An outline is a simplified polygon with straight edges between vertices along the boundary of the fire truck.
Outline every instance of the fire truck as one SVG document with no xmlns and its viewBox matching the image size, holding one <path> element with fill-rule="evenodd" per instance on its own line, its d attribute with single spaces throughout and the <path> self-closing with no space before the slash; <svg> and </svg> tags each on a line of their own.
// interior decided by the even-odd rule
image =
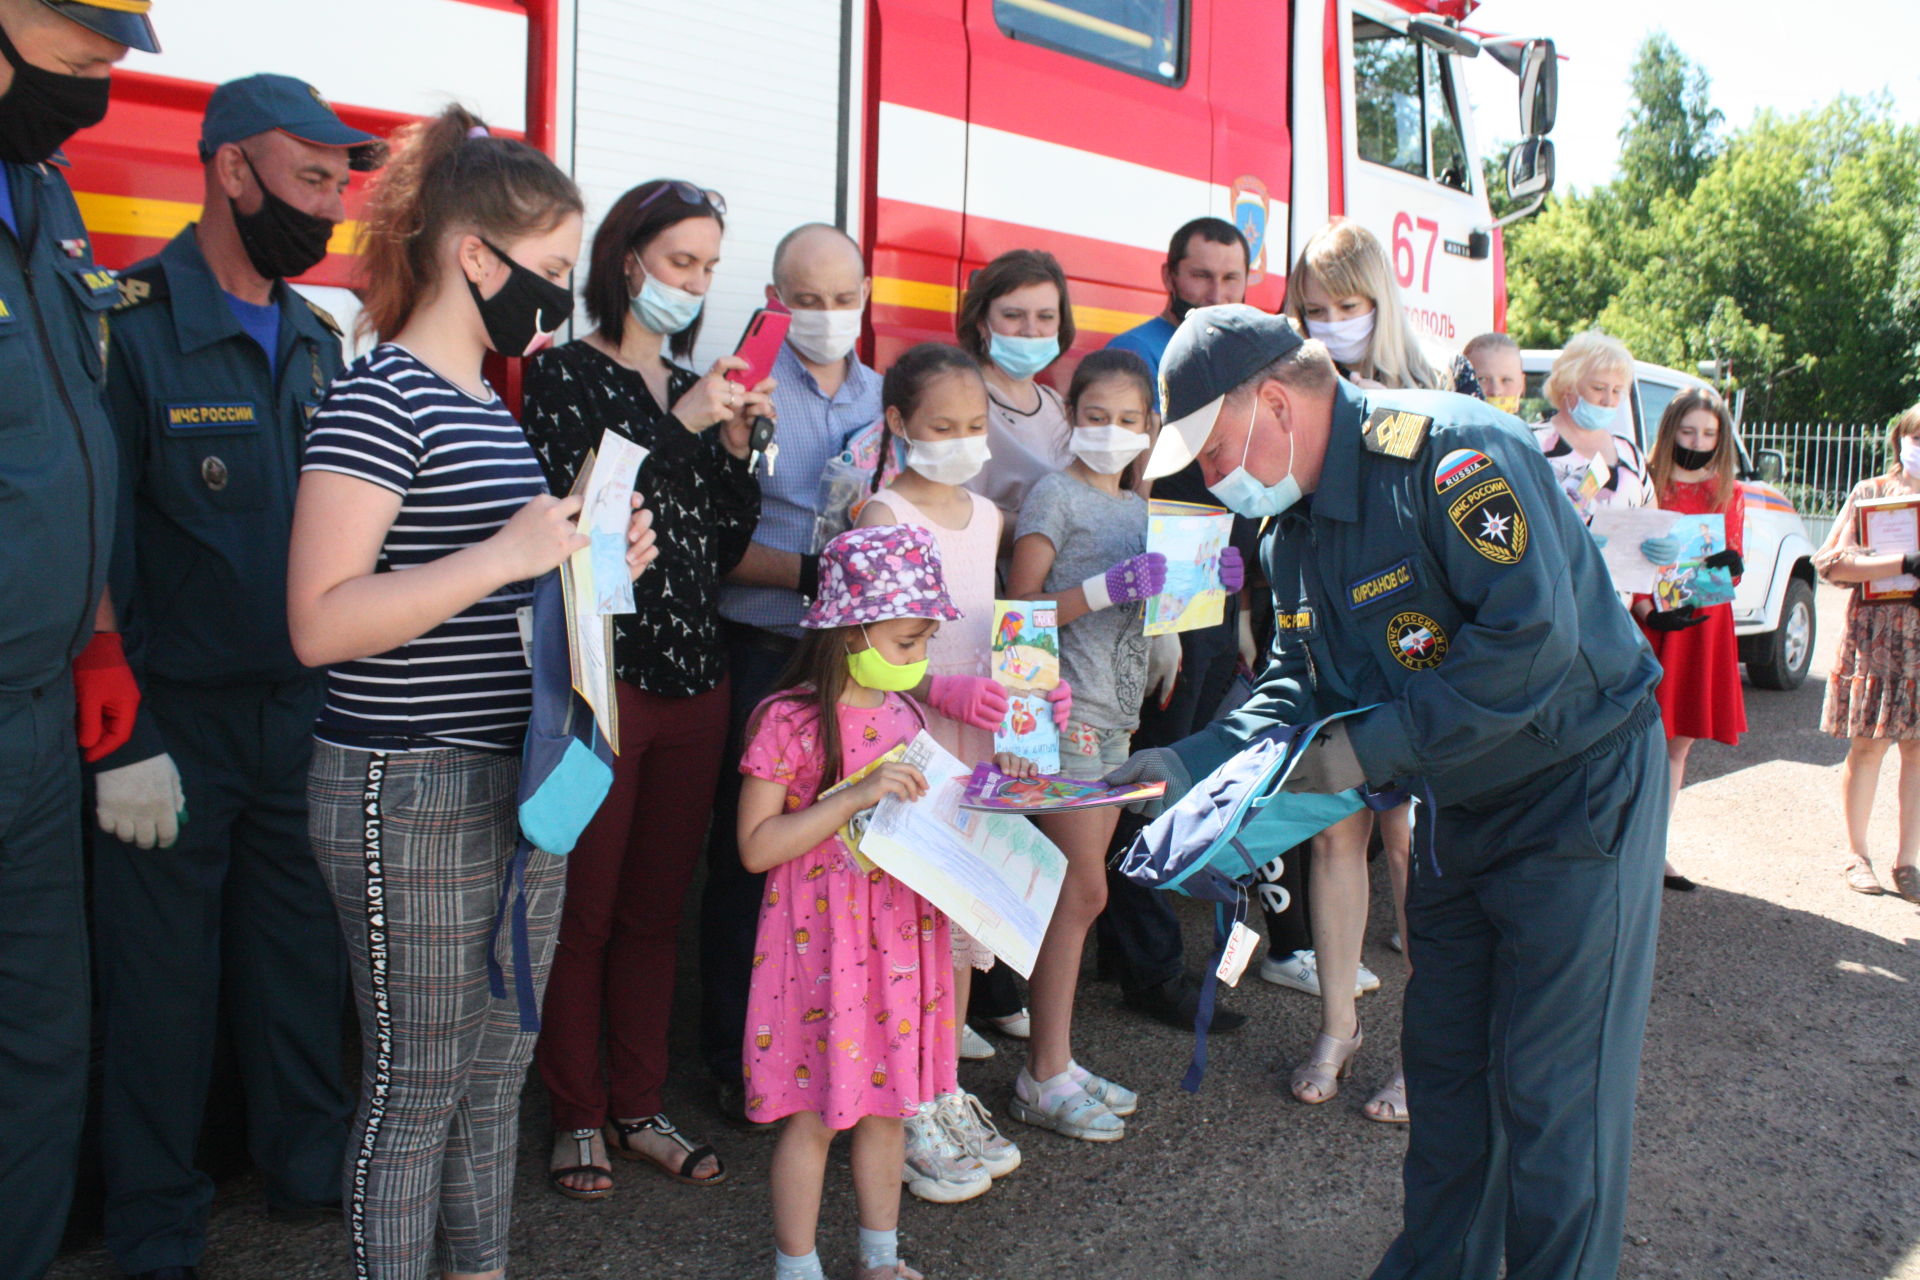
<svg viewBox="0 0 1920 1280">
<path fill-rule="evenodd" d="M 1162 310 L 1160 269 L 1171 230 L 1202 213 L 1234 220 L 1253 246 L 1249 301 L 1278 309 L 1288 265 L 1308 236 L 1334 214 L 1360 219 L 1387 247 L 1412 320 L 1438 349 L 1504 323 L 1504 264 L 1459 68 L 1466 57 L 1493 56 L 1517 76 L 1521 108 L 1506 177 L 1514 197 L 1540 199 L 1551 184 L 1556 62 L 1551 40 L 1474 34 L 1462 25 L 1475 0 L 333 0 L 321 7 L 284 0 L 193 0 L 160 6 L 161 55 L 132 54 L 117 74 L 108 119 L 70 144 L 71 180 L 103 264 L 119 268 L 153 252 L 196 216 L 204 187 L 194 145 L 211 86 L 258 70 L 294 74 L 314 84 L 349 122 L 383 134 L 454 99 L 554 155 L 585 191 L 589 225 L 625 188 L 658 175 L 685 178 L 726 195 L 729 227 L 700 357 L 725 351 L 761 295 L 774 243 L 795 224 L 815 220 L 843 225 L 865 248 L 874 281 L 867 354 L 883 367 L 906 343 L 953 336 L 953 315 L 971 272 L 1007 248 L 1049 249 L 1067 269 L 1083 351 Z M 357 266 L 350 223 L 299 286 L 351 327 Z"/>
</svg>

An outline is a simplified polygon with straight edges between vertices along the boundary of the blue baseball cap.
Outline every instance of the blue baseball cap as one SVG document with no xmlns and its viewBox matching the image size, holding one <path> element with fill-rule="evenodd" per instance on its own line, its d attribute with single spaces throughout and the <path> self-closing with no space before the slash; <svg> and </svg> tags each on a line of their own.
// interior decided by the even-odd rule
<svg viewBox="0 0 1920 1280">
<path fill-rule="evenodd" d="M 41 0 L 46 7 L 66 18 L 111 40 L 146 53 L 158 53 L 161 47 L 148 14 L 152 0 Z"/>
<path fill-rule="evenodd" d="M 302 141 L 321 146 L 348 149 L 350 169 L 364 171 L 378 168 L 384 157 L 384 144 L 374 135 L 345 125 L 315 87 L 292 76 L 262 73 L 220 84 L 210 96 L 203 121 L 199 150 L 203 162 L 210 159 L 219 146 L 276 130 Z"/>
<path fill-rule="evenodd" d="M 1304 340 L 1287 319 L 1243 303 L 1215 305 L 1191 310 L 1169 342 L 1159 365 L 1159 390 L 1165 421 L 1143 474 L 1149 479 L 1170 475 L 1188 466 L 1204 447 L 1226 396 L 1274 361 L 1302 346 Z"/>
</svg>

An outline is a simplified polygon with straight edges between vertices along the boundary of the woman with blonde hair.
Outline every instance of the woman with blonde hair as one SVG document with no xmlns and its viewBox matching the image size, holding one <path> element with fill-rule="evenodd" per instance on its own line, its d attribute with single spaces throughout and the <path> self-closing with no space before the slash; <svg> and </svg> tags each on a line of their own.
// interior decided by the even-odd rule
<svg viewBox="0 0 1920 1280">
<path fill-rule="evenodd" d="M 1596 329 L 1574 336 L 1555 359 L 1542 392 L 1557 412 L 1534 429 L 1536 441 L 1571 499 L 1587 520 L 1600 505 L 1645 506 L 1650 499 L 1644 455 L 1631 436 L 1631 416 L 1621 411 L 1634 380 L 1634 358 L 1620 341 Z"/>
<path fill-rule="evenodd" d="M 1363 387 L 1452 390 L 1478 397 L 1481 393 L 1470 364 L 1458 356 L 1446 370 L 1433 365 L 1424 353 L 1417 330 L 1411 324 L 1382 246 L 1374 235 L 1356 222 L 1338 217 L 1319 230 L 1305 246 L 1288 279 L 1285 303 L 1297 327 L 1326 346 L 1344 375 Z"/>
<path fill-rule="evenodd" d="M 1882 892 L 1867 853 L 1867 833 L 1878 776 L 1890 742 L 1900 747 L 1898 847 L 1892 878 L 1897 892 L 1909 901 L 1920 902 L 1920 694 L 1916 690 L 1916 672 L 1920 670 L 1920 595 L 1877 602 L 1867 601 L 1858 584 L 1903 575 L 1920 575 L 1920 552 L 1877 551 L 1858 542 L 1857 507 L 1869 499 L 1920 495 L 1920 404 L 1894 418 L 1886 441 L 1887 472 L 1857 483 L 1813 563 L 1825 582 L 1850 587 L 1846 626 L 1827 687 L 1821 725 L 1825 732 L 1851 740 L 1841 780 L 1850 859 L 1844 873 L 1849 888 L 1868 895 Z"/>
</svg>

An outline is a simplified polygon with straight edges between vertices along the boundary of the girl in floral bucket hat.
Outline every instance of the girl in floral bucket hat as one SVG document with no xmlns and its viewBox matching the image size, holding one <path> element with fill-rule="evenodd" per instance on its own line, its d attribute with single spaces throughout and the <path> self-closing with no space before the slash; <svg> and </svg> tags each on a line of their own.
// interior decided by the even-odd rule
<svg viewBox="0 0 1920 1280">
<path fill-rule="evenodd" d="M 755 947 L 743 1058 L 747 1116 L 759 1122 L 787 1119 L 773 1162 L 772 1195 L 778 1275 L 810 1278 L 822 1275 L 814 1240 L 828 1151 L 837 1132 L 852 1128 L 855 1169 L 895 1171 L 905 1160 L 904 1120 L 957 1086 L 949 924 L 937 908 L 881 869 L 863 870 L 839 833 L 853 817 L 891 795 L 916 801 L 929 786 L 918 768 L 880 758 L 918 735 L 925 720 L 908 693 L 926 676 L 926 644 L 942 623 L 960 617 L 947 592 L 937 551 L 925 529 L 895 525 L 854 529 L 831 540 L 820 555 L 818 593 L 800 625 L 808 632 L 773 694 L 756 711 L 748 730 L 738 815 L 739 850 L 747 871 L 767 873 Z M 899 1262 L 896 1230 L 902 1181 L 890 1176 L 856 1180 L 862 1280 L 918 1276 Z M 978 1195 L 991 1184 L 984 1171 L 975 1180 L 943 1179 Z M 1003 766 L 1030 773 L 1011 757 L 999 757 Z M 874 766 L 849 786 L 832 788 Z"/>
</svg>

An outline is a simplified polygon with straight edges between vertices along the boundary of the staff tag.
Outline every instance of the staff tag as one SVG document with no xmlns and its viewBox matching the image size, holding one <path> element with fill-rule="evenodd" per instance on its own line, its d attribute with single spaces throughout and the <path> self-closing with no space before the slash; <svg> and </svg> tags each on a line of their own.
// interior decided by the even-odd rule
<svg viewBox="0 0 1920 1280">
<path fill-rule="evenodd" d="M 531 605 L 519 607 L 516 611 L 516 619 L 525 662 L 530 669 L 533 664 L 532 650 L 533 632 L 533 609 Z"/>
<path fill-rule="evenodd" d="M 1231 931 L 1217 971 L 1217 977 L 1231 987 L 1236 987 L 1260 940 L 1260 935 L 1243 923 L 1236 921 Z"/>
</svg>

